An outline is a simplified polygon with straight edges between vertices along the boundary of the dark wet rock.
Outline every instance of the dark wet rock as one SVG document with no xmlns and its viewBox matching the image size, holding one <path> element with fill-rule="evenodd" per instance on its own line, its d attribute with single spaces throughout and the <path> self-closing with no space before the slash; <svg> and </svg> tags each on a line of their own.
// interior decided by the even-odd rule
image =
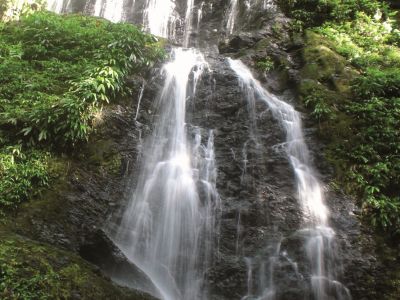
<svg viewBox="0 0 400 300">
<path fill-rule="evenodd" d="M 145 293 L 158 294 L 157 290 L 149 278 L 138 268 L 126 258 L 126 257 L 107 235 L 104 231 L 99 229 L 86 237 L 79 250 L 79 253 L 81 257 L 97 266 L 108 276 L 114 281 L 121 285 L 138 290 L 143 291 L 141 294 L 148 299 L 156 299 Z"/>
</svg>

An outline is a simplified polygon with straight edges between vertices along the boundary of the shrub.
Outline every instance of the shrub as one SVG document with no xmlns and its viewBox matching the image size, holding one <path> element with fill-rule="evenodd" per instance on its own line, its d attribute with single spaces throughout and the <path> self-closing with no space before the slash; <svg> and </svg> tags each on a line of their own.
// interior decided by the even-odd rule
<svg viewBox="0 0 400 300">
<path fill-rule="evenodd" d="M 368 15 L 373 16 L 379 8 L 385 12 L 388 10 L 387 5 L 375 0 L 288 0 L 279 0 L 278 3 L 285 13 L 296 20 L 298 25 L 302 28 L 305 28 L 319 26 L 328 21 L 340 22 L 353 19 L 358 12 L 364 12 Z"/>
<path fill-rule="evenodd" d="M 352 68 L 352 72 L 334 74 L 335 68 L 323 68 L 324 64 L 337 67 L 339 60 L 333 62 L 323 57 L 322 64 L 314 63 L 313 56 L 307 56 L 314 45 L 307 45 L 303 57 L 308 64 L 303 69 L 303 75 L 320 82 L 306 85 L 304 79 L 299 86 L 300 94 L 305 104 L 311 111 L 311 117 L 320 121 L 325 121 L 321 128 L 325 130 L 329 129 L 332 135 L 329 140 L 328 154 L 335 165 L 339 180 L 349 192 L 357 196 L 363 209 L 364 215 L 373 225 L 393 235 L 400 236 L 400 200 L 398 192 L 400 188 L 400 68 L 399 30 L 396 23 L 389 18 L 394 15 L 383 3 L 373 0 L 291 0 L 282 4 L 288 14 L 296 19 L 294 23 L 302 27 L 319 26 L 306 31 L 308 39 L 311 32 L 316 32 L 329 41 L 323 44 L 339 58 L 348 60 L 343 63 L 343 70 Z M 313 72 L 320 74 L 324 70 L 337 77 L 335 81 L 313 76 Z M 350 93 L 348 88 L 342 89 L 331 82 L 346 82 L 351 86 Z M 330 97 L 330 93 L 338 93 L 337 97 Z"/>
<path fill-rule="evenodd" d="M 48 153 L 36 150 L 32 150 L 27 152 L 23 152 L 20 145 L 16 146 L 7 146 L 0 150 L 0 209 L 1 215 L 5 210 L 14 208 L 23 201 L 34 196 L 40 192 L 40 188 L 47 186 L 49 179 L 49 175 L 47 171 L 47 161 Z"/>
<path fill-rule="evenodd" d="M 37 193 L 48 184 L 49 178 L 47 163 L 48 153 L 58 149 L 69 149 L 86 140 L 94 128 L 94 115 L 106 104 L 119 97 L 129 95 L 130 91 L 126 81 L 130 75 L 143 74 L 155 63 L 164 57 L 164 52 L 156 38 L 131 25 L 125 24 L 114 24 L 102 19 L 77 15 L 58 15 L 48 12 L 38 12 L 24 16 L 18 21 L 3 23 L 0 27 L 0 179 L 0 211 L 13 208 Z"/>
<path fill-rule="evenodd" d="M 163 52 L 154 37 L 144 33 L 132 25 L 122 24 L 114 24 L 105 20 L 81 16 L 59 16 L 51 13 L 41 12 L 22 18 L 21 22 L 10 23 L 3 27 L 0 42 L 0 71 L 3 75 L 0 79 L 0 126 L 8 128 L 19 139 L 32 144 L 45 142 L 54 146 L 69 146 L 86 139 L 92 128 L 93 115 L 104 104 L 118 96 L 126 94 L 129 90 L 125 82 L 127 77 L 135 73 L 143 72 L 155 62 L 163 57 Z"/>
</svg>

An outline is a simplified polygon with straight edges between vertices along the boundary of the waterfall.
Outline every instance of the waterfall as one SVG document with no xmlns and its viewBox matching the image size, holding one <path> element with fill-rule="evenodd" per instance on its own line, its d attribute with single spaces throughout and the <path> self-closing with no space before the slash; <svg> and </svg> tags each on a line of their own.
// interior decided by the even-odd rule
<svg viewBox="0 0 400 300">
<path fill-rule="evenodd" d="M 226 27 L 227 34 L 230 35 L 233 33 L 238 12 L 238 0 L 231 0 L 228 12 L 228 15 Z"/>
<path fill-rule="evenodd" d="M 197 24 L 196 29 L 198 33 L 200 30 L 200 25 L 203 15 L 203 10 L 205 2 L 203 0 L 200 5 L 197 12 Z"/>
<path fill-rule="evenodd" d="M 192 31 L 193 14 L 193 10 L 194 0 L 188 0 L 187 3 L 187 5 L 185 17 L 184 39 L 183 45 L 186 47 L 188 47 L 189 43 L 190 35 Z"/>
<path fill-rule="evenodd" d="M 175 10 L 175 2 L 171 0 L 147 0 L 147 4 L 145 12 L 145 26 L 152 34 L 163 37 L 168 37 L 170 38 L 175 36 L 175 31 L 176 23 L 179 18 Z"/>
<path fill-rule="evenodd" d="M 124 1 L 122 0 L 96 0 L 95 2 L 94 11 L 94 15 L 97 16 L 105 18 L 113 22 L 118 22 L 123 20 L 123 7 Z"/>
<path fill-rule="evenodd" d="M 193 148 L 196 155 L 191 154 L 191 144 L 187 137 L 187 130 L 185 121 L 186 101 L 194 97 L 197 82 L 207 65 L 202 54 L 196 50 L 178 48 L 173 51 L 173 60 L 164 66 L 165 82 L 158 100 L 159 117 L 154 132 L 147 145 L 148 152 L 145 156 L 137 187 L 124 214 L 122 223 L 115 240 L 127 257 L 143 270 L 151 279 L 164 299 L 201 299 L 204 259 L 210 255 L 202 245 L 212 243 L 212 236 L 210 230 L 214 228 L 214 211 L 216 195 L 215 184 L 216 178 L 213 148 L 213 135 L 210 131 L 208 143 L 201 152 L 200 132 L 197 136 L 197 144 Z M 207 191 L 205 199 L 200 202 L 197 182 L 201 182 Z M 193 80 L 188 82 L 192 75 Z"/>
<path fill-rule="evenodd" d="M 86 1 L 92 14 L 117 22 L 128 18 L 123 6 L 140 7 L 140 22 L 149 33 L 175 41 L 182 41 L 183 48 L 173 48 L 170 61 L 163 66 L 162 71 L 164 78 L 163 86 L 155 101 L 155 118 L 152 132 L 141 146 L 141 165 L 136 174 L 137 181 L 132 188 L 128 203 L 118 221 L 118 229 L 109 235 L 127 257 L 147 275 L 158 290 L 154 295 L 165 300 L 219 299 L 207 292 L 207 274 L 218 246 L 217 236 L 221 225 L 219 212 L 222 206 L 217 188 L 217 175 L 218 129 L 197 126 L 187 123 L 187 104 L 195 102 L 197 87 L 202 78 L 210 69 L 204 54 L 198 49 L 188 48 L 194 27 L 198 34 L 202 30 L 201 26 L 209 21 L 208 14 L 214 10 L 212 2 L 188 0 L 144 0 L 140 1 L 104 0 Z M 300 114 L 292 106 L 265 90 L 241 61 L 228 59 L 231 70 L 223 75 L 234 72 L 247 104 L 249 114 L 248 135 L 242 149 L 229 148 L 233 158 L 240 166 L 238 185 L 246 186 L 246 178 L 251 170 L 251 157 L 257 148 L 257 155 L 264 156 L 259 137 L 264 128 L 258 127 L 256 103 L 264 103 L 285 131 L 286 140 L 282 145 L 295 177 L 298 201 L 301 207 L 302 225 L 294 234 L 303 237 L 304 261 L 295 261 L 284 247 L 284 236 L 270 246 L 272 250 L 260 260 L 255 249 L 248 251 L 242 239 L 246 234 L 246 208 L 236 207 L 230 202 L 224 207 L 235 211 L 234 218 L 227 213 L 226 219 L 233 218 L 235 223 L 227 237 L 232 240 L 232 249 L 225 245 L 228 254 L 227 265 L 242 261 L 247 272 L 228 276 L 243 276 L 247 284 L 247 291 L 243 291 L 242 299 L 272 300 L 277 298 L 279 276 L 276 272 L 282 259 L 294 273 L 297 281 L 306 280 L 312 291 L 312 299 L 321 300 L 330 299 L 347 300 L 352 298 L 344 285 L 337 281 L 335 253 L 335 232 L 328 224 L 329 213 L 321 185 L 312 167 L 309 151 L 304 138 Z M 239 9 L 247 6 L 246 16 L 259 8 L 263 10 L 275 10 L 274 0 L 258 0 L 246 1 L 230 0 L 222 21 L 227 35 L 232 35 L 238 24 Z M 70 0 L 61 1 L 51 0 L 48 5 L 49 9 L 58 12 L 64 11 Z M 147 85 L 144 81 L 138 96 L 135 121 L 138 117 Z M 298 269 L 301 263 L 310 268 L 303 275 Z M 208 32 L 205 36 L 218 31 L 213 23 Z M 235 260 L 228 256 L 230 249 L 235 255 Z M 214 53 L 222 64 L 225 58 Z M 226 179 L 230 173 L 220 176 Z M 207 49 L 213 49 L 212 45 L 207 45 Z"/>
<path fill-rule="evenodd" d="M 64 9 L 70 5 L 70 0 L 66 1 L 48 0 L 47 3 L 47 9 L 53 11 L 57 13 L 61 13 L 63 10 Z"/>
<path fill-rule="evenodd" d="M 306 250 L 311 266 L 311 286 L 315 299 L 325 299 L 329 298 L 328 292 L 331 293 L 333 288 L 335 291 L 335 299 L 351 299 L 349 291 L 342 284 L 335 280 L 334 275 L 326 264 L 331 264 L 335 254 L 332 250 L 332 245 L 335 233 L 327 224 L 328 214 L 328 210 L 324 203 L 322 188 L 311 167 L 309 151 L 304 139 L 300 114 L 289 104 L 280 100 L 275 96 L 266 91 L 253 76 L 250 71 L 241 61 L 237 60 L 228 59 L 230 66 L 237 75 L 241 86 L 247 99 L 252 103 L 255 98 L 265 102 L 275 117 L 281 124 L 285 130 L 286 134 L 286 153 L 296 176 L 296 182 L 299 200 L 302 208 L 304 219 L 304 228 L 299 231 L 307 234 Z M 261 299 L 274 299 L 274 288 L 272 280 L 263 292 Z M 270 273 L 273 279 L 273 268 Z"/>
</svg>

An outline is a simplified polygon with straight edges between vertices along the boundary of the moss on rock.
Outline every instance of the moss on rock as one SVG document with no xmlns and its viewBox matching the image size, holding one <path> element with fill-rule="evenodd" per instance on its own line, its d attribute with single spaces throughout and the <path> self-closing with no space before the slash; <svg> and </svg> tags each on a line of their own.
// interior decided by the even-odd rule
<svg viewBox="0 0 400 300">
<path fill-rule="evenodd" d="M 116 286 L 109 280 L 101 275 L 97 269 L 77 256 L 66 251 L 61 250 L 49 245 L 35 242 L 10 233 L 0 232 L 0 298 L 5 300 L 12 299 L 27 299 L 31 300 L 40 299 L 49 299 L 53 300 L 58 299 L 124 299 L 139 300 L 152 299 L 144 295 L 127 290 Z"/>
<path fill-rule="evenodd" d="M 301 77 L 315 80 L 327 83 L 332 88 L 340 93 L 350 93 L 350 82 L 359 74 L 356 70 L 350 67 L 350 65 L 344 57 L 335 52 L 331 41 L 325 38 L 321 35 L 310 30 L 305 31 L 305 44 L 303 52 L 303 56 L 304 66 L 301 71 Z"/>
</svg>

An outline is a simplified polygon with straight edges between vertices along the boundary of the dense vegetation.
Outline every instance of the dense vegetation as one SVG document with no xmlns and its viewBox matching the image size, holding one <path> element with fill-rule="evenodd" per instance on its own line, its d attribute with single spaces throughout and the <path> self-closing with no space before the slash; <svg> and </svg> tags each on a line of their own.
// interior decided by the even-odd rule
<svg viewBox="0 0 400 300">
<path fill-rule="evenodd" d="M 49 183 L 50 178 L 48 161 L 54 154 L 71 150 L 79 144 L 86 141 L 95 127 L 96 119 L 103 106 L 117 97 L 123 97 L 131 92 L 126 82 L 129 76 L 144 72 L 155 62 L 163 57 L 164 52 L 155 38 L 128 24 L 114 24 L 103 19 L 74 15 L 59 16 L 48 12 L 38 12 L 23 16 L 20 20 L 0 24 L 0 209 L 0 214 L 15 207 L 21 202 L 36 194 Z"/>
<path fill-rule="evenodd" d="M 304 100 L 305 105 L 311 109 L 312 115 L 319 124 L 322 135 L 327 139 L 328 145 L 327 155 L 336 166 L 338 180 L 346 185 L 348 191 L 357 196 L 361 203 L 364 216 L 374 225 L 397 237 L 400 233 L 400 50 L 400 33 L 397 23 L 392 19 L 396 16 L 385 3 L 373 0 L 292 0 L 280 2 L 286 13 L 295 19 L 293 26 L 295 31 L 303 31 L 306 37 L 306 45 L 303 56 L 306 64 L 302 74 L 306 79 L 299 85 L 300 93 Z"/>
<path fill-rule="evenodd" d="M 0 234 L 0 299 L 42 300 L 71 299 L 147 299 L 146 298 L 137 296 L 131 292 L 116 288 L 113 284 L 98 273 L 93 272 L 93 267 L 88 263 L 84 262 L 77 256 L 57 248 L 23 239 L 18 236 Z"/>
</svg>

